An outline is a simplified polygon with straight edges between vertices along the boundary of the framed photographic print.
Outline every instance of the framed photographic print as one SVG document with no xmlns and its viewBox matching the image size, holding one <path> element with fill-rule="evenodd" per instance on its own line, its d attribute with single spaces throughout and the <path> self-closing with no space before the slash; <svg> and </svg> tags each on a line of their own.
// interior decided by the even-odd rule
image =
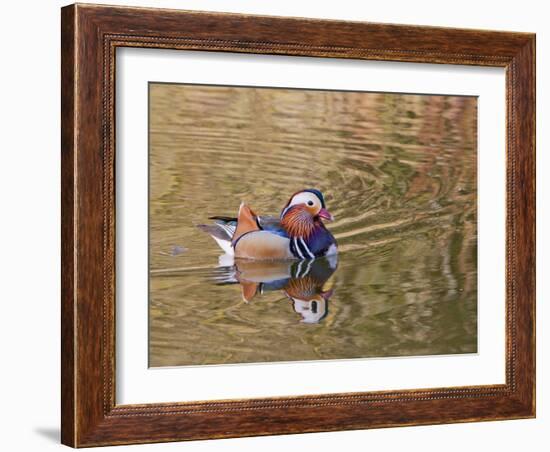
<svg viewBox="0 0 550 452">
<path fill-rule="evenodd" d="M 62 443 L 77 447 L 491 420 L 530 418 L 535 416 L 535 42 L 534 34 L 73 4 L 62 9 Z"/>
</svg>

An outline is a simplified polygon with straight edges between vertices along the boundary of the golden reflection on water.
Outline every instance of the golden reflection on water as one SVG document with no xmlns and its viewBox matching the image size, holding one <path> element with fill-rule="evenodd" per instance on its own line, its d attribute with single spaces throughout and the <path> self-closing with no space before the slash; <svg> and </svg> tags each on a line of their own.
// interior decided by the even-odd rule
<svg viewBox="0 0 550 452">
<path fill-rule="evenodd" d="M 476 144 L 477 103 L 475 97 L 439 96 L 165 84 L 150 83 L 150 321 L 149 365 L 163 366 L 439 354 L 470 353 L 477 351 L 477 225 Z M 220 250 L 211 238 L 195 227 L 214 215 L 235 215 L 241 201 L 246 201 L 259 214 L 277 215 L 292 193 L 310 187 L 321 189 L 336 220 L 328 225 L 340 244 L 337 262 L 320 261 L 308 269 L 298 263 L 219 263 Z"/>
</svg>

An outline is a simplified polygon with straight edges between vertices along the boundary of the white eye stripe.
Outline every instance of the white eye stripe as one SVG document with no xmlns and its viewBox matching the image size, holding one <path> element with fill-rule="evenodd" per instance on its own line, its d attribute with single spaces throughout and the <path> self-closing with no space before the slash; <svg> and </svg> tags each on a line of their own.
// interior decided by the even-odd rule
<svg viewBox="0 0 550 452">
<path fill-rule="evenodd" d="M 294 196 L 291 201 L 289 205 L 290 206 L 301 204 L 306 204 L 311 206 L 316 205 L 320 206 L 320 202 L 318 198 L 315 194 L 308 192 L 303 192 Z"/>
</svg>

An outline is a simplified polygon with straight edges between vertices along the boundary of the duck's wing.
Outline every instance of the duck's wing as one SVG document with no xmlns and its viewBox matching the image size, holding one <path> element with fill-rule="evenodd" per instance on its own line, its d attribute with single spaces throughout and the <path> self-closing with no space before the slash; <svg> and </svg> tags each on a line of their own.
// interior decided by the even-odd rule
<svg viewBox="0 0 550 452">
<path fill-rule="evenodd" d="M 232 238 L 232 244 L 234 248 L 236 243 L 243 235 L 252 232 L 261 230 L 257 222 L 257 217 L 253 211 L 245 203 L 241 203 L 238 214 L 237 221 L 236 229 Z"/>
<path fill-rule="evenodd" d="M 289 237 L 287 231 L 283 227 L 280 222 L 280 218 L 271 216 L 257 216 L 257 223 L 261 229 L 287 238 Z"/>
<path fill-rule="evenodd" d="M 234 224 L 236 227 L 237 221 L 237 217 L 221 216 L 213 216 L 208 218 L 216 221 L 216 223 Z"/>
<path fill-rule="evenodd" d="M 260 229 L 268 231 L 288 238 L 288 234 L 281 224 L 279 217 L 269 216 L 255 216 L 256 223 Z M 238 220 L 238 217 L 222 216 L 213 216 L 208 218 L 216 221 L 214 222 L 224 225 L 228 227 L 236 228 Z"/>
<path fill-rule="evenodd" d="M 234 255 L 234 246 L 239 238 L 246 233 L 256 231 L 265 231 L 276 236 L 288 238 L 288 234 L 282 226 L 278 217 L 268 216 L 258 216 L 246 205 L 243 203 L 239 209 L 239 217 L 221 216 L 217 216 L 209 217 L 209 219 L 214 220 L 214 224 L 208 225 L 198 225 L 198 228 L 212 236 L 225 253 L 230 255 Z"/>
</svg>

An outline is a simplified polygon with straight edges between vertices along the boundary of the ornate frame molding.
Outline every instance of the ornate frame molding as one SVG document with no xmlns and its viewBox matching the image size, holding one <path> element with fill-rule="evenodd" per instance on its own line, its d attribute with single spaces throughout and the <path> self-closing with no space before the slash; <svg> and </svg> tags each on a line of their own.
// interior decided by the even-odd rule
<svg viewBox="0 0 550 452">
<path fill-rule="evenodd" d="M 62 442 L 73 447 L 336 430 L 534 417 L 535 409 L 535 36 L 530 34 L 286 18 L 85 5 L 76 4 L 62 10 Z M 115 135 L 115 68 L 117 47 L 141 47 L 382 60 L 412 62 L 506 67 L 507 143 L 506 296 L 506 384 L 499 385 L 202 402 L 137 405 L 115 405 Z"/>
</svg>

